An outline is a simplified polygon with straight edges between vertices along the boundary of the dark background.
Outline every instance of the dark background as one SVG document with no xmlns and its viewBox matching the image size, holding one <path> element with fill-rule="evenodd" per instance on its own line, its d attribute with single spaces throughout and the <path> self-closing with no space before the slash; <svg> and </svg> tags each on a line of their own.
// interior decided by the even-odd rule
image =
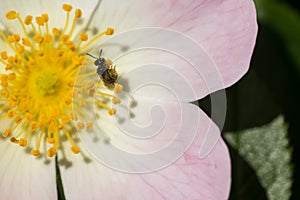
<svg viewBox="0 0 300 200">
<path fill-rule="evenodd" d="M 284 40 L 271 28 L 267 25 L 259 21 L 259 30 L 256 45 L 249 72 L 238 82 L 233 86 L 226 90 L 227 98 L 227 113 L 226 120 L 223 132 L 227 132 L 238 131 L 267 124 L 274 120 L 278 115 L 282 114 L 289 126 L 288 131 L 289 140 L 293 150 L 294 180 L 291 199 L 296 200 L 300 199 L 300 108 L 300 76 L 299 72 L 288 54 Z M 238 200 L 257 199 L 255 200 L 267 199 L 266 194 L 264 190 L 258 181 L 255 173 L 244 160 L 236 151 L 229 147 L 232 161 L 232 187 L 230 197 L 231 200 Z M 285 0 L 285 2 L 300 12 L 300 5 L 299 0 Z M 200 105 L 205 111 L 209 113 L 209 105 L 210 99 L 208 97 L 200 101 Z"/>
</svg>

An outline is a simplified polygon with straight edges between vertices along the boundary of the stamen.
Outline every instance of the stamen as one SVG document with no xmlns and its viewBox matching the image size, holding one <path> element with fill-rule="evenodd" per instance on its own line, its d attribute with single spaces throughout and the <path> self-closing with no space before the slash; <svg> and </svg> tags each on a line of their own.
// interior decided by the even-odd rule
<svg viewBox="0 0 300 200">
<path fill-rule="evenodd" d="M 63 4 L 63 10 L 67 12 L 66 20 L 64 28 L 62 32 L 62 36 L 64 34 L 68 26 L 70 15 L 71 9 L 72 11 L 72 6 L 68 4 Z"/>
<path fill-rule="evenodd" d="M 42 14 L 42 17 L 45 23 L 46 27 L 46 33 L 49 34 L 49 28 L 48 21 L 49 19 L 48 14 Z"/>
<path fill-rule="evenodd" d="M 75 144 L 70 135 L 70 134 L 67 129 L 64 129 L 64 131 L 67 137 L 69 142 L 70 142 L 71 146 L 71 150 L 74 154 L 78 154 L 80 151 L 80 150 Z"/>
<path fill-rule="evenodd" d="M 114 29 L 112 28 L 107 28 L 106 31 L 103 32 L 97 35 L 86 44 L 81 48 L 80 47 L 80 52 L 82 52 L 93 43 L 98 39 L 104 35 L 112 35 L 114 33 Z"/>
<path fill-rule="evenodd" d="M 80 9 L 76 9 L 74 18 L 73 19 L 71 30 L 69 34 L 69 35 L 71 38 L 74 31 L 75 25 L 78 18 L 81 18 L 82 14 L 82 11 Z"/>
</svg>

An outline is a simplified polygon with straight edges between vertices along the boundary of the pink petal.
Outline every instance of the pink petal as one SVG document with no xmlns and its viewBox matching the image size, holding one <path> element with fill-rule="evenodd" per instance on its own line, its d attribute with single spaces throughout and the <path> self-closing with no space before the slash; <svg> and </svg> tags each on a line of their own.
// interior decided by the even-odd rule
<svg viewBox="0 0 300 200">
<path fill-rule="evenodd" d="M 54 160 L 50 160 L 44 161 L 44 157 L 38 158 L 34 157 L 29 153 L 25 150 L 8 141 L 8 139 L 4 140 L 2 137 L 0 140 L 0 148 L 1 154 L 0 161 L 1 165 L 0 170 L 0 199 L 12 200 L 21 199 L 25 199 L 38 200 L 42 199 L 49 200 L 57 199 L 56 184 L 56 177 L 55 173 Z"/>
<path fill-rule="evenodd" d="M 197 130 L 197 135 L 192 145 L 175 163 L 160 170 L 150 173 L 130 174 L 117 171 L 102 165 L 93 159 L 87 159 L 89 155 L 82 147 L 84 158 L 82 155 L 74 156 L 66 152 L 66 156 L 71 167 L 61 167 L 62 176 L 66 197 L 70 199 L 82 199 L 82 197 L 89 199 L 95 199 L 99 198 L 108 199 L 214 199 L 218 200 L 223 199 L 227 199 L 231 182 L 230 173 L 230 160 L 228 151 L 222 139 L 219 140 L 211 152 L 204 159 L 199 159 L 199 152 L 205 137 L 206 133 L 210 133 L 219 132 L 218 128 L 212 122 L 198 107 L 190 104 L 184 104 L 185 109 L 190 109 L 189 112 L 193 117 L 198 115 L 200 119 Z M 112 153 L 108 152 L 107 156 L 124 166 L 123 158 L 117 157 Z M 98 148 L 101 149 L 105 144 L 98 143 Z M 87 150 L 90 151 L 92 147 L 87 146 Z M 91 153 L 96 153 L 93 149 Z M 180 148 L 180 142 L 177 147 Z M 139 163 L 143 165 L 148 163 Z"/>
<path fill-rule="evenodd" d="M 136 0 L 119 2 L 113 0 L 111 1 L 102 1 L 98 10 L 91 24 L 97 24 L 98 29 L 103 30 L 107 27 L 115 27 L 117 34 L 126 31 L 142 27 L 160 27 L 175 30 L 188 36 L 195 41 L 204 48 L 217 66 L 217 70 L 220 74 L 224 85 L 220 84 L 216 87 L 212 87 L 212 90 L 199 94 L 198 99 L 214 91 L 230 86 L 243 76 L 248 69 L 256 38 L 257 28 L 255 8 L 252 1 L 227 0 L 195 1 L 175 1 L 171 0 L 167 1 L 140 1 Z M 194 80 L 191 80 L 193 87 L 200 91 L 206 89 L 206 86 Z M 104 53 L 108 45 L 103 45 Z M 115 52 L 119 47 L 114 45 Z M 168 39 L 160 42 L 167 43 Z M 192 74 L 193 70 L 187 70 Z M 177 49 L 181 49 L 180 44 Z"/>
</svg>

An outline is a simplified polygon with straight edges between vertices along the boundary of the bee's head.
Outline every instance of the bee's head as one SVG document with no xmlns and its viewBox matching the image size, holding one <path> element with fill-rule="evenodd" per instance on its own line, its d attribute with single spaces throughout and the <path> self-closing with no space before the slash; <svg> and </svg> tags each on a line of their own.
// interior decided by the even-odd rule
<svg viewBox="0 0 300 200">
<path fill-rule="evenodd" d="M 105 59 L 104 58 L 100 58 L 98 59 L 93 63 L 97 66 L 105 66 Z"/>
</svg>

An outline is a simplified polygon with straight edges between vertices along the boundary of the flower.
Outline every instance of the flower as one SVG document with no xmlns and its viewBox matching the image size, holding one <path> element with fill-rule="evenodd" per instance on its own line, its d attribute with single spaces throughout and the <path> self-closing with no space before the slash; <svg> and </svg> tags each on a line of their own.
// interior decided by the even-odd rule
<svg viewBox="0 0 300 200">
<path fill-rule="evenodd" d="M 0 148 L 3 153 L 1 160 L 1 198 L 8 199 L 26 198 L 31 199 L 56 199 L 55 170 L 54 160 L 50 158 L 57 153 L 60 159 L 61 175 L 67 199 L 79 199 L 83 197 L 90 199 L 226 199 L 229 193 L 230 183 L 230 161 L 228 151 L 221 138 L 205 158 L 199 160 L 199 151 L 206 132 L 213 133 L 219 132 L 216 126 L 199 108 L 188 103 L 203 97 L 212 92 L 230 86 L 245 74 L 248 68 L 256 36 L 255 10 L 252 2 L 232 0 L 220 1 L 125 1 L 90 1 L 83 3 L 63 4 L 63 12 L 58 12 L 59 6 L 57 2 L 31 0 L 30 2 L 0 1 L 2 13 L 8 13 L 1 20 L 1 69 L 1 131 L 5 139 L 0 139 Z M 141 65 L 135 65 L 129 62 L 149 63 L 153 57 L 157 57 L 157 53 L 146 52 L 138 56 L 124 55 L 124 59 L 116 60 L 116 69 L 120 75 L 120 85 L 116 84 L 109 88 L 114 90 L 115 94 L 111 94 L 102 78 L 102 82 L 96 84 L 92 75 L 96 75 L 96 70 L 89 71 L 90 67 L 94 67 L 92 61 L 85 53 L 98 52 L 100 46 L 106 55 L 118 54 L 122 46 L 112 46 L 114 39 L 105 47 L 104 38 L 110 37 L 115 32 L 129 34 L 134 40 L 136 35 L 128 31 L 144 27 L 165 28 L 180 32 L 201 44 L 214 63 L 221 77 L 222 83 L 207 87 L 207 78 L 202 78 L 191 68 L 179 68 L 186 65 L 177 64 L 177 59 L 171 60 L 188 83 L 193 92 L 190 96 L 179 95 L 182 111 L 192 119 L 200 119 L 199 124 L 194 123 L 182 130 L 196 132 L 194 140 L 182 156 L 173 163 L 156 172 L 134 174 L 119 172 L 98 163 L 87 151 L 95 152 L 91 147 L 81 148 L 74 126 L 80 131 L 85 126 L 81 139 L 85 140 L 87 134 L 96 128 L 94 123 L 100 124 L 103 131 L 100 135 L 111 137 L 111 144 L 106 145 L 102 142 L 100 148 L 117 144 L 131 151 L 143 149 L 152 151 L 159 147 L 142 143 L 139 147 L 127 145 L 127 140 L 117 134 L 121 131 L 112 123 L 119 118 L 110 116 L 122 111 L 123 101 L 131 88 L 126 86 L 126 80 L 130 86 L 132 80 L 146 80 L 151 72 L 135 70 Z M 147 102 L 159 96 L 168 113 L 168 120 L 164 130 L 171 135 L 176 129 L 177 117 L 181 115 L 178 105 L 169 101 L 169 96 L 163 91 L 152 88 L 145 93 L 152 98 L 136 98 L 137 110 L 132 105 L 133 114 L 143 119 Z M 114 157 L 112 151 L 104 155 L 119 163 L 122 158 Z M 97 105 L 97 113 L 93 115 L 89 103 Z M 121 39 L 116 41 L 135 45 L 121 35 Z M 116 110 L 109 105 L 109 101 L 120 105 Z M 8 137 L 13 142 L 26 149 L 18 148 L 7 141 Z M 110 69 L 114 69 L 110 61 L 106 59 Z M 160 52 L 160 59 L 169 59 Z M 168 85 L 175 76 L 169 76 Z M 210 70 L 200 73 L 211 75 Z M 130 74 L 137 72 L 136 79 Z M 173 42 L 177 48 L 184 49 L 184 45 L 179 47 Z M 74 17 L 72 23 L 70 19 L 72 12 Z M 179 142 L 175 149 L 182 147 Z M 165 73 L 158 68 L 157 73 Z M 90 134 L 89 138 L 93 138 L 95 134 Z M 37 16 L 34 23 L 32 16 Z M 101 97 L 95 99 L 95 94 Z M 29 150 L 32 155 L 27 155 Z M 93 37 L 93 31 L 97 32 Z"/>
</svg>

